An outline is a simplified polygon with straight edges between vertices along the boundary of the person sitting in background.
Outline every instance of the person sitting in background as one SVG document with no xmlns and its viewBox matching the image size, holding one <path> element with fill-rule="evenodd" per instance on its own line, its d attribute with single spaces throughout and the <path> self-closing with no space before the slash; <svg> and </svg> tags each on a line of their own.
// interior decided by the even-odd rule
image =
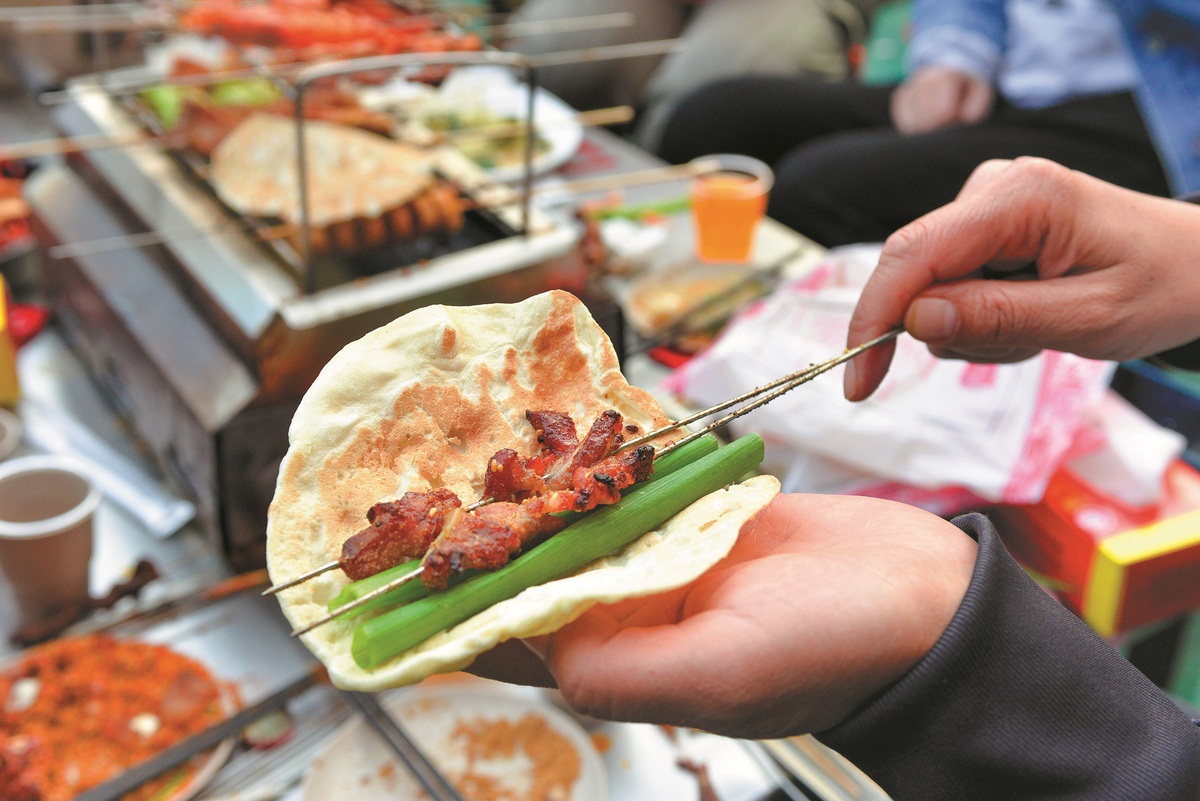
<svg viewBox="0 0 1200 801">
<path fill-rule="evenodd" d="M 776 175 L 768 215 L 827 246 L 880 240 L 907 222 L 950 201 L 975 166 L 988 159 L 1038 155 L 1128 188 L 1156 195 L 1200 191 L 1200 116 L 1190 112 L 1200 100 L 1200 4 L 1186 0 L 915 0 L 908 77 L 897 88 L 769 76 L 733 79 L 706 86 L 681 102 L 667 124 L 658 152 L 668 161 L 683 162 L 707 153 L 741 152 L 774 164 Z"/>
<path fill-rule="evenodd" d="M 691 585 L 665 594 L 594 607 L 555 633 L 526 642 L 542 662 L 509 661 L 497 678 L 556 684 L 571 707 L 595 717 L 686 726 L 742 738 L 773 738 L 812 733 L 863 769 L 897 801 L 1195 800 L 1200 783 L 1200 727 L 1106 642 L 1039 588 L 1005 551 L 990 521 L 976 513 L 949 521 L 901 503 L 855 496 L 782 495 L 745 526 L 730 555 Z M 1021 359 L 1049 346 L 1107 360 L 1144 356 L 1200 340 L 1200 282 L 1195 279 L 1195 253 L 1200 244 L 1200 206 L 1134 193 L 1041 159 L 981 165 L 953 202 L 891 235 L 856 308 L 849 338 L 851 347 L 899 324 L 941 356 L 986 361 Z M 891 356 L 887 345 L 860 354 L 846 373 L 848 398 L 863 399 L 880 384 Z M 989 281 L 972 279 L 984 265 L 999 269 L 1034 261 L 1039 281 Z"/>
<path fill-rule="evenodd" d="M 842 79 L 850 74 L 849 47 L 863 38 L 871 12 L 879 0 L 588 0 L 527 0 L 509 17 L 510 22 L 521 23 L 625 12 L 635 15 L 634 26 L 513 37 L 503 45 L 504 49 L 531 55 L 583 48 L 683 37 L 681 47 L 671 54 L 549 67 L 538 72 L 538 81 L 551 92 L 579 110 L 627 104 L 641 110 L 633 138 L 642 146 L 653 150 L 672 107 L 684 95 L 703 84 L 723 77 L 752 73 L 800 74 Z"/>
</svg>

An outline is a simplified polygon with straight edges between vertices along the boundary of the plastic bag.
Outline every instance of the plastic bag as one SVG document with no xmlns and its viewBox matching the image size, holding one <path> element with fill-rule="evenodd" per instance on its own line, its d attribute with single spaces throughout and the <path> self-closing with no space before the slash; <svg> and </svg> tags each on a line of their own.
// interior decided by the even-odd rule
<svg viewBox="0 0 1200 801">
<path fill-rule="evenodd" d="M 1019 503 L 1040 500 L 1049 478 L 1069 451 L 1085 419 L 1084 411 L 1098 403 L 1111 379 L 1114 365 L 1047 350 L 1035 358 L 1011 365 L 980 365 L 934 358 L 922 344 L 902 334 L 889 375 L 873 397 L 862 403 L 849 403 L 843 398 L 841 366 L 733 423 L 734 433 L 760 432 L 768 443 L 768 468 L 781 477 L 786 491 L 850 491 L 868 484 L 951 491 L 955 497 Z M 879 246 L 857 246 L 835 251 L 806 279 L 782 287 L 770 298 L 741 313 L 725 330 L 715 344 L 668 379 L 668 387 L 701 408 L 842 352 L 851 313 L 879 252 Z"/>
</svg>

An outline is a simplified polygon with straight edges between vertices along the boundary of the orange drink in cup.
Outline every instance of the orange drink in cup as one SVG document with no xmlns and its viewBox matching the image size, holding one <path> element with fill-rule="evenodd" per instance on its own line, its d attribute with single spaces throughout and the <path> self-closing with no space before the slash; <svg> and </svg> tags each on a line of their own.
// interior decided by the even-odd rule
<svg viewBox="0 0 1200 801">
<path fill-rule="evenodd" d="M 773 183 L 773 175 L 769 165 L 751 157 L 731 154 L 722 154 L 696 159 L 693 163 L 710 162 L 715 169 L 706 171 L 692 180 L 691 201 L 698 259 L 708 262 L 742 262 L 750 260 L 756 229 L 765 213 L 768 193 Z"/>
</svg>

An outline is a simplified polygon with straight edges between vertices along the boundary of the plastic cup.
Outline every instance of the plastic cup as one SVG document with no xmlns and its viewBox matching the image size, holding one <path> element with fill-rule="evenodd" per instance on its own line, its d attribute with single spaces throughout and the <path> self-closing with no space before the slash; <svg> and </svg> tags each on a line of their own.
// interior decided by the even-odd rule
<svg viewBox="0 0 1200 801">
<path fill-rule="evenodd" d="M 767 164 L 751 157 L 732 154 L 719 154 L 697 158 L 693 163 L 712 162 L 717 169 L 709 170 L 694 178 L 691 187 L 691 202 L 696 241 L 696 255 L 702 262 L 747 262 L 751 257 L 756 229 L 765 214 L 768 195 L 773 183 L 773 172 Z"/>
<path fill-rule="evenodd" d="M 101 495 L 77 461 L 60 456 L 47 455 L 17 458 L 0 465 L 0 570 L 14 597 L 21 625 L 38 622 L 49 617 L 63 604 L 86 599 L 89 593 L 89 568 L 93 547 L 93 520 Z"/>
</svg>

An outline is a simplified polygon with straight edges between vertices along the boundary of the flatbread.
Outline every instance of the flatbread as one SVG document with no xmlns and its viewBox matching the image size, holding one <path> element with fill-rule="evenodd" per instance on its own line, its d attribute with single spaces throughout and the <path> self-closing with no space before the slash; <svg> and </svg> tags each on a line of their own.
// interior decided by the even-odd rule
<svg viewBox="0 0 1200 801">
<path fill-rule="evenodd" d="M 413 492 L 445 487 L 470 500 L 482 495 L 483 466 L 496 450 L 507 447 L 533 453 L 537 443 L 523 413 L 530 408 L 570 412 L 583 433 L 597 414 L 612 407 L 643 431 L 668 421 L 651 395 L 626 383 L 609 340 L 580 302 L 568 293 L 552 291 L 515 304 L 466 307 L 433 306 L 414 311 L 346 346 L 327 364 L 300 403 L 290 429 L 290 447 L 281 469 L 268 519 L 267 556 L 271 579 L 278 583 L 338 558 L 342 542 L 365 526 L 365 512 L 373 503 Z M 348 689 L 376 690 L 415 682 L 433 673 L 460 669 L 500 641 L 554 631 L 596 603 L 664 591 L 688 583 L 729 552 L 742 524 L 779 492 L 776 479 L 761 477 L 709 495 L 624 550 L 571 577 L 533 587 L 371 671 L 356 667 L 350 649 L 353 622 L 333 621 L 304 636 L 305 643 L 328 668 L 334 684 Z M 339 571 L 332 571 L 278 595 L 286 617 L 298 627 L 325 616 L 327 603 L 350 581 Z"/>
<path fill-rule="evenodd" d="M 311 225 L 318 227 L 362 217 L 373 219 L 412 200 L 433 184 L 432 159 L 425 151 L 357 128 L 321 121 L 305 121 L 305 132 Z M 210 175 L 214 188 L 223 201 L 240 213 L 252 216 L 277 217 L 291 223 L 301 222 L 295 120 L 272 114 L 254 114 L 236 127 L 217 147 L 211 156 Z"/>
</svg>

